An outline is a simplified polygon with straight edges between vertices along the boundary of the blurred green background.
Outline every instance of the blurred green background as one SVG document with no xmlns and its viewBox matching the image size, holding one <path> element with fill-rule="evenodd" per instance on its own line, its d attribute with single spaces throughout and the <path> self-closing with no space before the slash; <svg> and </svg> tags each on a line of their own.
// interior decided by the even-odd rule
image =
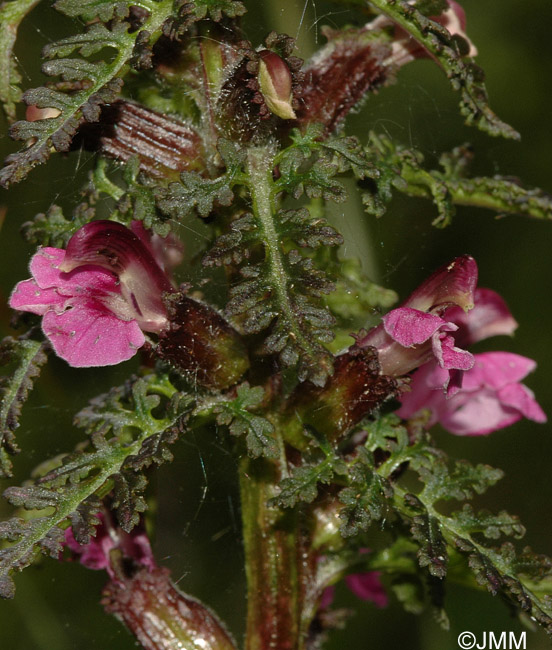
<svg viewBox="0 0 552 650">
<path fill-rule="evenodd" d="M 475 173 L 491 175 L 497 173 L 521 177 L 526 184 L 552 191 L 551 65 L 552 61 L 552 3 L 542 0 L 464 0 L 470 36 L 479 49 L 478 63 L 485 69 L 492 108 L 523 135 L 520 143 L 494 139 L 464 126 L 457 110 L 457 99 L 441 71 L 430 61 L 419 61 L 399 71 L 398 84 L 384 89 L 349 120 L 350 130 L 361 137 L 370 129 L 386 132 L 404 143 L 419 147 L 433 164 L 441 152 L 468 141 L 476 148 Z M 485 349 L 506 349 L 537 359 L 539 367 L 527 381 L 545 410 L 552 415 L 551 377 L 552 265 L 550 255 L 552 225 L 515 216 L 499 219 L 484 210 L 459 208 L 452 226 L 442 231 L 431 227 L 435 209 L 426 201 L 397 198 L 381 220 L 362 217 L 357 198 L 334 210 L 334 220 L 346 238 L 348 255 L 359 255 L 376 280 L 406 296 L 431 270 L 464 252 L 478 259 L 481 286 L 491 287 L 503 294 L 520 326 L 515 338 L 485 341 Z M 223 439 L 203 438 L 190 434 L 174 447 L 176 460 L 152 478 L 156 523 L 155 552 L 159 562 L 169 567 L 179 587 L 209 603 L 224 618 L 238 639 L 242 637 L 245 602 L 235 469 Z M 0 603 L 0 648 L 8 650 L 131 649 L 134 641 L 117 622 L 104 614 L 98 600 L 105 576 L 76 565 L 45 560 L 17 577 L 17 599 Z M 458 438 L 437 431 L 437 440 L 451 455 L 502 467 L 507 477 L 482 500 L 487 507 L 520 514 L 528 527 L 527 542 L 537 551 L 552 554 L 551 426 L 523 422 L 485 438 Z M 524 630 L 499 599 L 450 585 L 447 598 L 451 632 L 441 631 L 430 612 L 420 618 L 405 613 L 394 603 L 384 611 L 354 600 L 345 590 L 338 590 L 338 604 L 357 607 L 346 631 L 335 631 L 327 648 L 369 649 L 454 650 L 459 632 Z M 74 370 L 52 357 L 26 407 L 17 438 L 24 452 L 15 460 L 16 480 L 21 483 L 40 460 L 71 449 L 84 435 L 71 425 L 72 415 L 94 395 L 125 379 L 133 362 L 113 369 Z M 92 165 L 91 154 L 75 152 L 66 157 L 57 156 L 0 199 L 7 212 L 0 238 L 1 333 L 10 333 L 7 298 L 15 282 L 26 277 L 28 260 L 33 251 L 18 235 L 20 225 L 55 202 L 70 210 L 79 199 L 79 189 Z M 345 24 L 352 16 L 345 5 L 314 0 L 267 0 L 254 3 L 244 21 L 245 31 L 256 45 L 272 28 L 299 37 L 299 54 L 305 58 L 322 39 L 320 26 Z M 40 82 L 37 58 L 43 44 L 79 29 L 44 3 L 26 19 L 17 51 L 27 88 Z M 537 650 L 550 646 L 543 632 L 528 633 L 527 648 Z M 192 249 L 201 238 L 201 225 L 190 225 L 188 246 Z M 14 150 L 2 123 L 1 157 Z M 5 517 L 10 510 L 2 502 L 0 512 Z"/>
</svg>

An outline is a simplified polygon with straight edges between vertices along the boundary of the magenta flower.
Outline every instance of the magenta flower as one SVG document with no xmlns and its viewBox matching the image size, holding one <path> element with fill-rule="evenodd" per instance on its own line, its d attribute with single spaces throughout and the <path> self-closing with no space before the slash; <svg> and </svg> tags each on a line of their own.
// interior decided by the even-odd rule
<svg viewBox="0 0 552 650">
<path fill-rule="evenodd" d="M 12 308 L 42 315 L 42 328 L 57 354 L 71 365 L 77 367 L 113 365 L 132 357 L 145 342 L 144 331 L 157 333 L 168 327 L 167 313 L 163 301 L 163 293 L 175 292 L 168 278 L 156 262 L 151 249 L 144 244 L 141 238 L 121 224 L 110 221 L 96 221 L 85 225 L 75 233 L 68 243 L 67 250 L 49 247 L 41 248 L 33 257 L 30 264 L 31 279 L 18 283 L 8 302 Z"/>
<path fill-rule="evenodd" d="M 388 596 L 380 578 L 381 572 L 376 570 L 347 575 L 345 578 L 345 583 L 351 592 L 359 598 L 366 601 L 372 602 L 377 608 L 385 608 L 388 604 Z M 331 605 L 333 601 L 335 593 L 335 586 L 328 586 L 323 590 L 319 605 L 320 609 L 325 609 Z M 359 554 L 362 555 L 370 553 L 370 549 L 366 548 L 359 548 Z"/>
<path fill-rule="evenodd" d="M 106 570 L 112 580 L 117 580 L 117 573 L 114 568 L 114 563 L 111 557 L 111 551 L 117 548 L 120 552 L 120 558 L 127 561 L 131 560 L 137 567 L 144 567 L 151 571 L 155 569 L 156 565 L 147 535 L 136 527 L 130 534 L 125 532 L 111 523 L 109 514 L 99 513 L 100 524 L 95 528 L 95 536 L 86 544 L 79 544 L 76 540 L 70 527 L 65 532 L 65 544 L 82 565 L 93 570 Z"/>
<path fill-rule="evenodd" d="M 372 346 L 377 348 L 382 375 L 402 376 L 433 359 L 445 371 L 442 385 L 452 393 L 457 389 L 463 372 L 473 367 L 474 359 L 472 354 L 456 345 L 454 334 L 460 327 L 448 316 L 451 307 L 455 312 L 472 309 L 474 302 L 474 294 L 477 281 L 477 266 L 474 259 L 464 255 L 436 271 L 408 298 L 402 306 L 389 312 L 382 320 L 382 324 L 356 339 L 359 347 Z"/>
<path fill-rule="evenodd" d="M 383 608 L 387 607 L 389 601 L 387 593 L 380 580 L 381 572 L 377 571 L 366 572 L 349 575 L 345 577 L 345 582 L 350 591 L 359 598 L 366 601 L 371 602 L 378 608 Z M 329 586 L 323 591 L 320 603 L 320 609 L 326 609 L 332 604 L 335 593 L 335 586 Z"/>
<path fill-rule="evenodd" d="M 532 391 L 519 382 L 537 366 L 534 361 L 516 354 L 505 352 L 489 352 L 474 355 L 475 362 L 472 368 L 463 373 L 462 383 L 451 396 L 446 396 L 441 389 L 446 378 L 446 371 L 432 360 L 417 370 L 412 377 L 411 390 L 401 396 L 402 407 L 396 412 L 400 417 L 411 418 L 426 409 L 430 411 L 429 427 L 438 422 L 449 431 L 458 435 L 484 435 L 512 424 L 523 417 L 539 422 L 546 422 L 546 416 L 534 398 Z M 493 335 L 513 333 L 517 326 L 501 296 L 488 289 L 478 289 L 475 293 L 475 308 L 467 314 L 457 307 L 450 308 L 442 315 L 457 326 L 454 336 L 457 343 L 469 345 Z"/>
<path fill-rule="evenodd" d="M 472 369 L 464 373 L 462 386 L 451 398 L 447 398 L 440 387 L 443 370 L 432 362 L 417 370 L 412 379 L 411 390 L 401 397 L 402 406 L 396 413 L 403 418 L 410 418 L 427 409 L 431 412 L 428 427 L 438 422 L 447 430 L 453 434 L 466 436 L 485 435 L 515 423 L 523 417 L 542 423 L 548 419 L 535 399 L 532 391 L 519 382 L 537 366 L 533 360 L 508 352 L 488 352 L 475 355 L 475 363 Z"/>
</svg>

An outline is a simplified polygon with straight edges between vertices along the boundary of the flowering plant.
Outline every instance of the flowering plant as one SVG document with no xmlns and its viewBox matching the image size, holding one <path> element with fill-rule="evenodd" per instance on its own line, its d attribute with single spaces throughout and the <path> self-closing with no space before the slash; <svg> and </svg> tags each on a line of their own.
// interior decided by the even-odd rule
<svg viewBox="0 0 552 650">
<path fill-rule="evenodd" d="M 0 597 L 14 598 L 17 574 L 49 554 L 60 575 L 73 575 L 79 590 L 125 626 L 129 634 L 97 642 L 112 647 L 198 650 L 316 650 L 339 642 L 340 629 L 357 625 L 345 603 L 368 614 L 362 645 L 380 629 L 396 644 L 382 617 L 399 606 L 417 615 L 430 608 L 443 628 L 458 625 L 444 586 L 500 595 L 516 613 L 552 632 L 552 559 L 517 543 L 526 532 L 516 515 L 480 509 L 479 499 L 503 474 L 483 462 L 478 436 L 500 447 L 510 434 L 518 446 L 524 421 L 528 440 L 547 420 L 543 391 L 526 387 L 540 377 L 542 360 L 524 339 L 495 344 L 495 336 L 511 336 L 518 327 L 504 297 L 481 284 L 499 287 L 525 330 L 527 319 L 508 287 L 466 251 L 446 247 L 438 230 L 432 255 L 415 241 L 420 227 L 383 225 L 406 216 L 409 208 L 390 202 L 395 194 L 432 200 L 436 226 L 451 225 L 458 205 L 545 220 L 552 218 L 552 199 L 507 176 L 470 176 L 472 150 L 465 145 L 441 156 L 441 169 L 431 169 L 420 150 L 377 125 L 352 137 L 350 116 L 423 60 L 442 68 L 458 95 L 464 122 L 486 134 L 516 140 L 519 134 L 491 110 L 464 7 L 452 0 L 375 0 L 343 4 L 310 57 L 307 44 L 273 30 L 258 38 L 245 15 L 252 4 L 233 0 L 57 1 L 47 8 L 37 0 L 11 0 L 0 5 L 0 97 L 12 137 L 24 145 L 6 158 L 0 181 L 5 188 L 30 187 L 43 162 L 68 166 L 88 156 L 80 202 L 70 215 L 56 204 L 23 224 L 22 233 L 32 247 L 28 273 L 19 262 L 5 292 L 13 318 L 1 344 L 0 469 L 5 498 L 17 511 L 0 524 Z M 81 33 L 50 41 L 43 52 L 47 84 L 22 92 L 15 38 L 37 11 L 77 18 Z M 372 246 L 356 241 L 364 217 L 385 244 L 394 237 L 407 251 L 407 262 L 430 270 L 403 282 L 405 301 L 368 277 L 377 274 Z M 69 423 L 62 417 L 51 426 L 63 435 L 54 445 L 45 420 L 32 422 L 32 404 L 44 406 L 58 389 L 65 399 L 59 413 L 78 403 L 74 424 L 84 439 L 67 443 Z M 35 444 L 46 457 L 20 487 L 15 482 L 21 460 L 35 460 Z M 341 214 L 331 207 L 352 195 L 358 187 L 367 217 L 349 201 Z M 6 214 L 7 229 L 27 204 L 14 199 Z M 476 462 L 453 460 L 448 453 L 459 447 Z M 462 247 L 477 248 L 478 238 L 463 237 Z M 199 457 L 201 477 L 187 477 Z M 191 507 L 183 526 L 177 509 Z M 434 136 L 446 130 L 436 119 Z M 348 257 L 356 243 L 360 259 Z M 88 572 L 103 576 L 103 588 Z"/>
</svg>

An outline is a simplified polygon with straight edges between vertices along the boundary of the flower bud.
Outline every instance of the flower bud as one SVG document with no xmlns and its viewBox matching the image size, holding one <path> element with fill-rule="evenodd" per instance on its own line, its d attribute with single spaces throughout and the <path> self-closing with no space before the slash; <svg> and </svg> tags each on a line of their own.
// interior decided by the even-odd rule
<svg viewBox="0 0 552 650">
<path fill-rule="evenodd" d="M 259 63 L 258 80 L 260 90 L 266 104 L 272 113 L 283 119 L 296 119 L 296 115 L 292 106 L 292 76 L 289 68 L 285 61 L 277 54 L 269 50 L 262 50 L 259 54 L 260 59 Z"/>
<path fill-rule="evenodd" d="M 167 298 L 169 325 L 159 336 L 157 351 L 160 358 L 168 362 L 190 379 L 205 387 L 215 390 L 226 389 L 236 383 L 250 366 L 246 348 L 237 331 L 233 329 L 227 321 L 212 308 L 181 294 L 173 294 Z"/>
</svg>

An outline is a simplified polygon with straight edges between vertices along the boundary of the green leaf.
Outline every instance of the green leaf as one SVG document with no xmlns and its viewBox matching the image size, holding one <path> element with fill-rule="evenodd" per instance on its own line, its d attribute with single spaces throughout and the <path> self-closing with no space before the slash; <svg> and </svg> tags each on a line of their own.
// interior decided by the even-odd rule
<svg viewBox="0 0 552 650">
<path fill-rule="evenodd" d="M 171 183 L 167 189 L 158 188 L 156 192 L 157 204 L 162 211 L 174 218 L 179 220 L 191 214 L 196 210 L 200 217 L 208 217 L 216 206 L 230 206 L 234 197 L 231 187 L 232 181 L 225 175 L 213 180 L 207 180 L 195 172 L 181 172 L 181 183 Z"/>
<path fill-rule="evenodd" d="M 507 536 L 516 539 L 522 538 L 525 534 L 525 528 L 521 524 L 518 517 L 511 515 L 504 511 L 496 515 L 485 511 L 475 512 L 470 504 L 465 504 L 461 511 L 453 513 L 450 517 L 456 530 L 463 536 L 469 536 L 480 533 L 488 539 L 498 539 L 502 536 Z"/>
<path fill-rule="evenodd" d="M 202 262 L 205 266 L 238 265 L 251 256 L 251 248 L 259 242 L 255 230 L 254 216 L 249 213 L 244 213 L 230 223 L 227 231 L 218 237 L 211 248 L 203 257 Z"/>
<path fill-rule="evenodd" d="M 47 360 L 45 352 L 46 344 L 28 339 L 22 339 L 16 340 L 7 336 L 0 345 L 0 364 L 7 367 L 6 374 L 0 378 L 0 478 L 4 478 L 12 475 L 12 465 L 8 456 L 20 452 L 15 440 L 14 433 L 20 422 L 18 422 L 22 407 L 26 400 L 35 380 L 40 373 L 41 367 Z"/>
<path fill-rule="evenodd" d="M 483 492 L 501 478 L 502 472 L 481 464 L 474 466 L 464 461 L 451 461 L 445 453 L 435 448 L 426 433 L 412 430 L 408 433 L 393 414 L 367 425 L 366 448 L 378 462 L 372 463 L 372 471 L 388 482 L 392 498 L 388 500 L 386 517 L 400 541 L 404 540 L 404 525 L 408 527 L 412 541 L 418 546 L 416 553 L 420 567 L 430 573 L 429 591 L 438 614 L 442 619 L 443 577 L 464 583 L 475 580 L 495 594 L 500 593 L 505 599 L 552 631 L 552 600 L 550 596 L 552 580 L 552 560 L 532 553 L 528 548 L 519 553 L 509 540 L 498 547 L 492 545 L 499 538 L 521 539 L 525 531 L 518 518 L 503 511 L 495 515 L 483 510 L 477 511 L 467 502 L 460 511 L 444 514 L 441 510 L 442 502 L 452 499 L 468 500 Z M 376 566 L 384 569 L 388 561 L 390 570 L 399 573 L 399 593 L 408 603 L 411 596 L 416 595 L 415 578 L 404 579 L 405 565 L 388 556 Z M 362 486 L 362 475 L 357 472 L 348 476 L 354 482 L 350 487 Z M 353 492 L 349 490 L 344 494 L 353 500 Z M 356 466 L 354 462 L 349 463 L 350 473 Z M 413 472 L 423 488 L 414 481 Z M 420 600 L 414 597 L 414 609 Z M 417 492 L 412 493 L 412 486 L 416 486 Z"/>
<path fill-rule="evenodd" d="M 212 213 L 214 208 L 222 206 L 226 207 L 232 204 L 234 197 L 232 187 L 236 184 L 245 182 L 242 170 L 245 160 L 245 153 L 234 143 L 223 138 L 218 138 L 217 149 L 226 166 L 226 172 L 213 179 L 206 178 L 195 172 L 181 172 L 179 183 L 171 183 L 168 188 L 158 188 L 156 192 L 157 203 L 160 209 L 172 218 L 179 220 L 195 211 L 202 217 L 207 217 Z"/>
<path fill-rule="evenodd" d="M 448 557 L 446 542 L 442 532 L 439 519 L 431 516 L 424 512 L 423 514 L 415 515 L 411 521 L 411 533 L 413 538 L 421 545 L 417 555 L 421 567 L 427 567 L 431 576 L 442 579 L 446 576 L 447 569 Z"/>
<path fill-rule="evenodd" d="M 414 460 L 413 465 L 417 470 L 425 483 L 424 492 L 424 497 L 435 503 L 440 500 L 449 500 L 453 499 L 460 500 L 472 499 L 475 494 L 482 494 L 490 487 L 495 485 L 504 475 L 502 471 L 483 464 L 473 465 L 466 461 L 456 461 L 450 469 L 445 460 L 434 457 L 431 467 L 425 467 L 425 458 L 420 465 Z"/>
<path fill-rule="evenodd" d="M 22 231 L 23 235 L 28 242 L 43 246 L 50 246 L 60 248 L 64 248 L 72 235 L 82 226 L 92 220 L 95 215 L 95 210 L 88 203 L 84 202 L 76 206 L 71 219 L 66 219 L 60 206 L 53 205 L 48 209 L 47 213 L 40 213 L 31 221 L 27 222 L 22 225 Z"/>
<path fill-rule="evenodd" d="M 264 398 L 264 390 L 261 386 L 251 387 L 246 381 L 237 388 L 237 397 L 233 400 L 222 403 L 216 407 L 217 423 L 229 427 L 230 434 L 238 437 L 244 435 L 249 455 L 253 458 L 264 456 L 270 458 L 276 458 L 279 454 L 277 443 L 273 436 L 274 427 L 269 420 L 251 412 L 260 405 Z"/>
<path fill-rule="evenodd" d="M 345 507 L 341 509 L 339 516 L 344 522 L 340 527 L 342 537 L 350 537 L 367 531 L 374 521 L 382 520 L 387 508 L 386 499 L 393 493 L 379 476 L 372 474 L 363 486 L 344 488 L 339 494 L 339 500 Z"/>
<path fill-rule="evenodd" d="M 147 41 L 153 43 L 160 36 L 163 23 L 173 14 L 173 0 L 142 0 L 141 5 L 149 14 L 144 20 L 140 29 L 129 32 L 130 24 L 118 18 L 110 22 L 109 27 L 101 23 L 92 23 L 85 32 L 48 45 L 44 50 L 48 58 L 60 57 L 60 60 L 46 62 L 43 67 L 46 74 L 60 76 L 62 80 L 68 81 L 68 92 L 45 87 L 30 90 L 25 93 L 26 101 L 41 108 L 57 108 L 60 112 L 58 117 L 32 122 L 21 121 L 14 124 L 11 130 L 11 137 L 28 143 L 23 149 L 7 158 L 5 167 L 0 171 L 0 185 L 6 187 L 23 179 L 33 167 L 47 159 L 53 147 L 56 151 L 67 151 L 78 126 L 85 121 L 93 122 L 99 119 L 101 105 L 115 98 L 122 86 L 121 78 L 133 56 L 137 42 L 143 45 L 144 34 L 148 34 Z M 110 52 L 109 59 L 91 62 L 85 59 L 106 49 Z M 76 51 L 82 57 L 66 59 Z"/>
<path fill-rule="evenodd" d="M 117 186 L 106 186 L 106 182 L 111 183 L 103 173 L 103 170 L 99 167 L 94 178 L 95 187 L 101 191 L 103 187 L 117 199 L 116 210 L 112 213 L 111 218 L 130 226 L 133 220 L 142 221 L 145 228 L 149 229 L 161 237 L 166 237 L 171 230 L 170 221 L 167 215 L 161 212 L 158 208 L 155 196 L 156 183 L 145 175 L 139 173 L 139 161 L 137 157 L 132 157 L 125 166 L 123 176 L 126 186 L 124 190 Z"/>
<path fill-rule="evenodd" d="M 62 13 L 73 18 L 80 17 L 85 21 L 91 21 L 95 18 L 99 18 L 101 22 L 106 22 L 110 20 L 115 16 L 122 17 L 128 15 L 129 11 L 132 6 L 140 6 L 140 3 L 125 2 L 120 0 L 56 0 L 54 7 Z"/>
<path fill-rule="evenodd" d="M 344 522 L 340 528 L 341 535 L 346 538 L 354 536 L 367 531 L 373 522 L 381 520 L 387 516 L 389 506 L 388 502 L 393 496 L 393 490 L 390 482 L 375 472 L 375 467 L 372 454 L 365 448 L 359 447 L 353 461 L 349 464 L 348 471 L 349 486 L 340 491 L 339 500 L 344 506 L 339 513 L 339 518 Z"/>
<path fill-rule="evenodd" d="M 243 15 L 246 11 L 244 4 L 237 0 L 194 0 L 193 5 L 193 11 L 196 20 L 203 19 L 208 15 L 214 22 L 219 22 L 222 18 L 223 14 L 230 18 L 235 18 Z"/>
<path fill-rule="evenodd" d="M 76 422 L 87 430 L 91 438 L 92 448 L 80 446 L 76 451 L 56 459 L 30 484 L 6 489 L 5 495 L 12 504 L 29 510 L 24 519 L 16 517 L 0 524 L 0 538 L 8 541 L 9 545 L 0 550 L 0 596 L 11 597 L 14 589 L 10 574 L 14 570 L 20 570 L 31 563 L 38 552 L 45 552 L 57 558 L 64 538 L 63 529 L 69 520 L 77 523 L 77 533 L 82 540 L 94 521 L 92 510 L 97 501 L 113 490 L 113 499 L 121 527 L 128 531 L 134 526 L 145 507 L 143 491 L 147 483 L 143 470 L 153 463 L 158 464 L 172 458 L 165 445 L 174 442 L 181 429 L 182 422 L 191 409 L 192 399 L 178 393 L 166 376 L 148 375 L 94 400 L 77 415 Z"/>
<path fill-rule="evenodd" d="M 443 154 L 440 159 L 442 170 L 429 170 L 424 167 L 424 156 L 417 150 L 407 148 L 392 142 L 388 137 L 371 133 L 366 152 L 380 173 L 379 178 L 373 182 L 371 190 L 364 193 L 363 200 L 368 212 L 380 217 L 385 211 L 385 205 L 391 200 L 393 188 L 410 196 L 427 198 L 433 201 L 439 212 L 432 225 L 447 226 L 455 213 L 455 205 L 464 205 L 490 209 L 502 214 L 518 214 L 539 219 L 552 219 L 552 197 L 541 190 L 523 187 L 518 180 L 502 176 L 484 177 L 467 177 L 467 171 L 474 154 L 468 145 L 455 148 L 452 152 Z"/>
<path fill-rule="evenodd" d="M 335 472 L 331 460 L 326 459 L 320 463 L 298 467 L 292 471 L 291 477 L 283 479 L 280 484 L 280 491 L 277 497 L 271 500 L 271 505 L 275 505 L 285 508 L 292 508 L 301 502 L 310 503 L 318 496 L 318 483 L 329 484 Z"/>
<path fill-rule="evenodd" d="M 278 213 L 278 229 L 281 236 L 298 245 L 302 248 L 316 249 L 320 247 L 329 247 L 342 245 L 344 241 L 342 236 L 324 219 L 320 217 L 312 217 L 307 208 L 301 208 L 296 210 L 283 210 Z"/>
<path fill-rule="evenodd" d="M 0 102 L 9 121 L 16 120 L 16 104 L 21 101 L 22 94 L 19 85 L 22 80 L 13 51 L 16 41 L 18 28 L 27 14 L 38 4 L 39 0 L 9 0 L 2 3 L 0 7 Z"/>
<path fill-rule="evenodd" d="M 298 199 L 305 193 L 309 198 L 321 198 L 338 202 L 346 200 L 346 192 L 342 184 L 335 179 L 336 175 L 352 170 L 356 177 L 360 179 L 377 175 L 377 171 L 372 163 L 366 157 L 356 138 L 350 137 L 333 137 L 320 141 L 320 127 L 311 125 L 303 135 L 294 130 L 292 134 L 293 145 L 279 153 L 276 159 L 280 175 L 276 183 L 277 191 L 283 191 Z"/>
<path fill-rule="evenodd" d="M 194 23 L 204 19 L 209 18 L 215 22 L 220 22 L 225 15 L 229 18 L 237 18 L 246 13 L 246 9 L 243 3 L 239 0 L 195 0 L 191 3 L 184 0 L 178 0 L 176 5 L 180 7 L 178 14 L 166 25 L 165 30 L 166 35 L 175 38 L 180 39 Z"/>
<path fill-rule="evenodd" d="M 468 125 L 474 125 L 491 135 L 519 139 L 519 134 L 511 127 L 498 118 L 489 107 L 487 93 L 484 83 L 484 75 L 482 70 L 470 60 L 462 57 L 461 49 L 457 44 L 459 36 L 452 37 L 444 27 L 423 15 L 417 8 L 405 0 L 370 0 L 370 3 L 414 38 L 434 57 L 444 70 L 454 90 L 459 91 L 461 96 L 460 110 Z"/>
</svg>

